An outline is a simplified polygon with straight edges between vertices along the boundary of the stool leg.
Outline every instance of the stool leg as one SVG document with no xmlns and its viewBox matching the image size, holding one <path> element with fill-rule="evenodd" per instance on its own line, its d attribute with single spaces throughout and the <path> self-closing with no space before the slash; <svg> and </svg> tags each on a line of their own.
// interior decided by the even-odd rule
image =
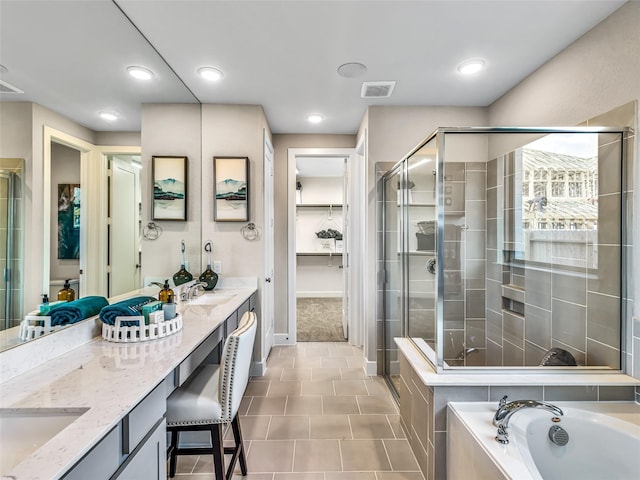
<svg viewBox="0 0 640 480">
<path fill-rule="evenodd" d="M 175 476 L 176 471 L 177 455 L 176 451 L 178 446 L 178 430 L 172 430 L 171 433 L 170 457 L 169 472 L 169 477 L 172 478 Z"/>
<path fill-rule="evenodd" d="M 211 433 L 212 451 L 214 463 L 214 478 L 217 480 L 225 480 L 224 467 L 224 448 L 222 434 L 222 429 L 220 424 L 213 424 L 211 427 Z"/>
<path fill-rule="evenodd" d="M 232 422 L 232 426 L 236 445 L 236 449 L 239 449 L 239 458 L 242 475 L 245 476 L 247 475 L 247 467 L 244 448 L 242 435 L 240 425 L 240 423 L 238 419 L 238 415 L 235 416 Z"/>
</svg>

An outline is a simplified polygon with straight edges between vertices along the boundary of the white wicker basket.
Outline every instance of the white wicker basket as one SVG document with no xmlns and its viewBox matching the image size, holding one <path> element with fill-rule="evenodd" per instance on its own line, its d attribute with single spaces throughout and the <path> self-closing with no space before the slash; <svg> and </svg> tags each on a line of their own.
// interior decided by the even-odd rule
<svg viewBox="0 0 640 480">
<path fill-rule="evenodd" d="M 162 338 L 172 335 L 181 330 L 183 325 L 181 314 L 177 314 L 172 320 L 164 320 L 153 323 L 145 324 L 144 316 L 130 316 L 116 317 L 114 325 L 103 324 L 102 329 L 102 338 L 107 341 L 121 343 L 135 343 Z M 129 326 L 120 325 L 123 322 L 137 322 L 137 325 Z"/>
<path fill-rule="evenodd" d="M 30 340 L 50 332 L 56 331 L 64 326 L 51 326 L 51 316 L 44 316 L 32 314 L 28 314 L 20 324 L 19 331 L 19 338 L 22 340 Z"/>
</svg>

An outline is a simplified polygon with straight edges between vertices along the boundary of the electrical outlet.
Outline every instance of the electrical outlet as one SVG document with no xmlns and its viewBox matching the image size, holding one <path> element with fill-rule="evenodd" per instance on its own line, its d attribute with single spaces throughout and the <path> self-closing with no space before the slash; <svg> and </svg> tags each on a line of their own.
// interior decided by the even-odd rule
<svg viewBox="0 0 640 480">
<path fill-rule="evenodd" d="M 222 261 L 214 261 L 213 264 L 213 271 L 218 274 L 221 274 L 222 272 Z"/>
</svg>

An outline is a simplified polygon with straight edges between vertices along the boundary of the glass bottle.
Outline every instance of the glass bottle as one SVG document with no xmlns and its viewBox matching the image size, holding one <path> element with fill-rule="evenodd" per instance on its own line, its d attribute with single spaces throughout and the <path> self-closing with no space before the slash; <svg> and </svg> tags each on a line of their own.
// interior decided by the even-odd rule
<svg viewBox="0 0 640 480">
<path fill-rule="evenodd" d="M 218 281 L 218 274 L 213 271 L 211 267 L 211 260 L 212 244 L 209 240 L 205 245 L 205 252 L 207 252 L 208 258 L 207 263 L 207 267 L 203 273 L 199 277 L 199 281 L 206 283 L 208 285 L 203 289 L 209 291 L 214 289 Z"/>
<path fill-rule="evenodd" d="M 193 275 L 186 270 L 185 265 L 185 258 L 184 253 L 186 248 L 184 241 L 181 241 L 181 253 L 182 257 L 180 270 L 173 275 L 174 285 L 178 286 L 193 280 Z"/>
</svg>

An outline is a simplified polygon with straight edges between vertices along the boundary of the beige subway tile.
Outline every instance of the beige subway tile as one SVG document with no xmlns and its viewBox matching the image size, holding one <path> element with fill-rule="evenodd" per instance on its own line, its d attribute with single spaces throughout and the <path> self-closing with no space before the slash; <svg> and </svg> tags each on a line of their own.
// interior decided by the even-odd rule
<svg viewBox="0 0 640 480">
<path fill-rule="evenodd" d="M 377 439 L 388 438 L 393 439 L 395 436 L 389 423 L 386 415 L 350 415 L 349 418 L 354 439 Z"/>
<path fill-rule="evenodd" d="M 322 413 L 322 400 L 320 396 L 291 396 L 287 398 L 286 415 L 313 415 Z"/>
<path fill-rule="evenodd" d="M 253 473 L 272 472 L 291 472 L 293 465 L 293 457 L 295 440 L 267 440 L 265 441 L 252 441 L 249 449 L 247 453 L 247 463 L 248 471 Z"/>
<path fill-rule="evenodd" d="M 370 396 L 356 396 L 361 414 L 393 414 L 398 413 L 397 406 L 390 395 L 376 396 L 368 395 Z"/>
<path fill-rule="evenodd" d="M 334 383 L 335 395 L 368 395 L 368 391 L 366 386 L 363 380 L 335 380 Z"/>
<path fill-rule="evenodd" d="M 287 397 L 253 397 L 248 410 L 248 415 L 283 415 L 285 410 L 285 405 Z"/>
</svg>

